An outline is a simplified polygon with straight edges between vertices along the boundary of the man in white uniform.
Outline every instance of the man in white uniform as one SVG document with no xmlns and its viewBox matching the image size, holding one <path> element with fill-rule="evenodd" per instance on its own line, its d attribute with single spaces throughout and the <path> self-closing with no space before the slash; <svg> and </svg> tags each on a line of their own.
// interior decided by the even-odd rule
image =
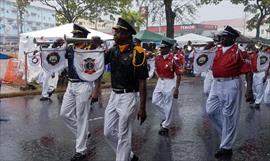
<svg viewBox="0 0 270 161">
<path fill-rule="evenodd" d="M 163 40 L 161 43 L 160 50 L 161 50 L 161 54 L 157 55 L 155 59 L 155 63 L 156 73 L 158 77 L 158 81 L 152 96 L 152 103 L 156 105 L 158 108 L 158 110 L 161 114 L 162 120 L 161 125 L 161 129 L 159 130 L 159 134 L 164 136 L 168 135 L 169 129 L 169 127 L 172 121 L 173 98 L 178 98 L 180 82 L 181 80 L 182 68 L 183 64 L 180 64 L 180 60 L 175 56 L 174 55 L 170 50 L 173 45 L 172 43 Z M 175 77 L 176 74 L 176 79 Z"/>
<path fill-rule="evenodd" d="M 114 39 L 116 43 L 105 55 L 105 62 L 111 64 L 111 80 L 112 92 L 107 106 L 105 111 L 104 120 L 104 134 L 109 144 L 116 153 L 116 161 L 138 161 L 139 159 L 132 151 L 132 125 L 137 113 L 137 118 L 141 121 L 141 125 L 145 121 L 146 117 L 146 79 L 148 76 L 146 61 L 146 56 L 144 52 L 144 49 L 139 46 L 135 46 L 132 41 L 132 35 L 136 34 L 135 29 L 127 22 L 121 18 L 119 18 L 117 26 L 113 28 L 115 30 Z M 140 97 L 139 111 L 137 112 L 138 92 Z"/>
<path fill-rule="evenodd" d="M 68 48 L 67 50 L 66 57 L 68 61 L 68 75 L 69 79 L 68 86 L 64 95 L 62 104 L 60 114 L 64 121 L 67 126 L 76 137 L 75 149 L 76 151 L 75 155 L 71 159 L 71 161 L 80 161 L 86 158 L 87 147 L 86 146 L 88 135 L 88 119 L 91 101 L 90 100 L 96 99 L 98 94 L 98 88 L 93 88 L 93 82 L 88 82 L 80 79 L 76 71 L 73 63 L 74 57 L 74 53 L 72 49 Z M 74 23 L 73 32 L 73 38 L 87 38 L 89 31 L 86 29 Z M 74 44 L 76 48 L 84 49 L 88 49 L 90 48 L 89 44 L 79 41 Z M 61 42 L 57 42 L 55 46 L 58 44 L 64 43 L 60 41 Z"/>
<path fill-rule="evenodd" d="M 261 108 L 260 107 L 261 102 L 262 102 L 265 89 L 266 81 L 268 73 L 268 71 L 254 71 L 253 74 L 253 92 L 255 103 L 254 101 L 255 105 L 254 107 L 257 109 Z M 265 52 L 262 50 L 263 46 L 261 43 L 259 43 L 255 45 L 257 49 L 256 54 L 257 52 L 257 58 L 258 60 L 258 55 L 260 55 L 260 52 Z"/>
<path fill-rule="evenodd" d="M 221 35 L 222 47 L 218 47 L 215 56 L 212 69 L 214 78 L 208 99 L 206 105 L 206 111 L 210 118 L 220 137 L 221 141 L 219 149 L 215 155 L 216 158 L 225 157 L 230 157 L 232 154 L 232 147 L 236 137 L 237 121 L 238 123 L 241 100 L 242 86 L 242 81 L 240 78 L 240 74 L 246 74 L 247 81 L 247 85 L 246 100 L 250 102 L 253 98 L 252 87 L 252 71 L 250 61 L 246 60 L 246 56 L 239 50 L 237 44 L 235 44 L 235 39 L 239 36 L 239 32 L 228 25 L 224 30 Z"/>
</svg>

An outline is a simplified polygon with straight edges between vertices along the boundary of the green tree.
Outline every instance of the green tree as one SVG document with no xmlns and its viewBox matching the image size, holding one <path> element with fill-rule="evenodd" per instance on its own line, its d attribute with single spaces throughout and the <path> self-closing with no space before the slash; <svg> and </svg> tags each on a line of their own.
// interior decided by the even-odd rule
<svg viewBox="0 0 270 161">
<path fill-rule="evenodd" d="M 270 23 L 270 0 L 232 0 L 230 1 L 234 4 L 242 4 L 245 6 L 244 11 L 247 12 L 251 13 L 253 16 L 247 22 L 247 27 L 249 30 L 256 29 L 256 38 L 259 38 L 260 36 L 260 26 L 266 23 Z M 224 0 L 202 0 L 202 4 L 217 4 Z"/>
<path fill-rule="evenodd" d="M 179 22 L 190 21 L 194 18 L 195 13 L 200 4 L 198 0 L 180 0 L 182 1 L 176 0 L 137 0 L 139 6 L 148 6 L 150 15 L 153 17 L 152 21 L 155 22 L 157 21 L 157 17 L 160 16 L 162 20 L 163 18 L 164 20 L 164 14 L 165 16 L 167 26 L 167 30 L 166 33 L 167 37 L 174 38 L 174 25 L 176 20 L 179 24 Z"/>
<path fill-rule="evenodd" d="M 123 9 L 121 12 L 121 17 L 127 21 L 136 28 L 137 31 L 139 31 L 140 27 L 143 25 L 145 20 L 142 14 L 139 12 L 131 10 Z"/>
<path fill-rule="evenodd" d="M 52 8 L 56 11 L 56 17 L 59 22 L 57 23 L 71 23 L 76 22 L 77 19 L 80 18 L 88 19 L 93 21 L 94 20 L 103 14 L 105 15 L 112 14 L 116 14 L 120 13 L 120 8 L 122 8 L 126 6 L 131 4 L 132 0 L 105 0 L 107 1 L 101 0 L 40 0 L 42 3 Z"/>
<path fill-rule="evenodd" d="M 26 7 L 31 3 L 27 0 L 16 0 L 17 15 L 18 19 L 17 17 L 17 22 L 19 30 L 18 32 L 21 33 L 23 32 L 23 26 L 24 14 L 27 12 Z"/>
</svg>

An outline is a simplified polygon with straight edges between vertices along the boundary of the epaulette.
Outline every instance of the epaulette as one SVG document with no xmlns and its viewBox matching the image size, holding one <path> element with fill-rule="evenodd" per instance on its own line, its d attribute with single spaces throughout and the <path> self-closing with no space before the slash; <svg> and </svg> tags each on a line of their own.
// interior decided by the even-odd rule
<svg viewBox="0 0 270 161">
<path fill-rule="evenodd" d="M 139 46 L 135 46 L 134 49 L 135 51 L 136 49 L 137 53 L 144 53 L 145 54 L 144 50 L 145 49 Z"/>
</svg>

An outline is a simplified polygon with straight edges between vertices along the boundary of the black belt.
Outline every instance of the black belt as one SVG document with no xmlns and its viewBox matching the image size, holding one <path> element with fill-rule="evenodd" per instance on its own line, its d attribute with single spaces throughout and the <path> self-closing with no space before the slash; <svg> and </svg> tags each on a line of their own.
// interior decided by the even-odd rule
<svg viewBox="0 0 270 161">
<path fill-rule="evenodd" d="M 138 92 L 138 90 L 132 89 L 116 89 L 114 88 L 112 89 L 115 93 L 120 94 L 125 93 Z"/>
<path fill-rule="evenodd" d="M 78 79 L 68 79 L 69 81 L 73 83 L 86 82 L 86 81 Z"/>
<path fill-rule="evenodd" d="M 238 76 L 234 76 L 236 77 L 231 77 L 219 78 L 215 78 L 216 80 L 220 82 L 232 80 L 241 78 Z"/>
</svg>

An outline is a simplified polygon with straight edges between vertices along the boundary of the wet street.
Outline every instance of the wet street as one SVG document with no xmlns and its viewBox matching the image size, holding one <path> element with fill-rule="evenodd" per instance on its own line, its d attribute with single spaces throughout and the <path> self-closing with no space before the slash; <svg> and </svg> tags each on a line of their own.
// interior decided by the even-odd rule
<svg viewBox="0 0 270 161">
<path fill-rule="evenodd" d="M 202 94 L 202 81 L 198 80 L 186 80 L 181 83 L 179 99 L 175 101 L 174 116 L 174 121 L 168 137 L 158 136 L 158 131 L 160 127 L 160 118 L 155 106 L 151 104 L 151 96 L 154 87 L 148 87 L 148 94 L 147 105 L 148 119 L 141 127 L 136 119 L 134 124 L 133 137 L 133 151 L 140 157 L 140 161 L 216 161 L 213 156 L 219 145 L 219 139 L 216 132 L 213 128 L 205 112 L 205 101 L 206 97 Z M 0 161 L 69 161 L 74 152 L 74 146 L 75 142 L 74 137 L 59 116 L 62 95 L 52 95 L 52 101 L 42 102 L 39 101 L 39 96 L 32 96 L 1 99 L 0 104 Z M 230 161 L 270 161 L 270 106 L 263 105 L 258 109 L 251 108 L 250 105 L 243 102 L 241 109 L 237 140 L 234 147 L 234 154 L 232 158 L 224 159 Z M 102 96 L 102 105 L 96 104 L 92 109 L 90 115 L 90 124 L 89 131 L 91 131 L 92 135 L 88 142 L 88 161 L 114 161 L 115 155 L 113 151 L 106 142 L 103 133 L 103 115 L 110 93 L 110 89 L 104 89 Z"/>
</svg>

